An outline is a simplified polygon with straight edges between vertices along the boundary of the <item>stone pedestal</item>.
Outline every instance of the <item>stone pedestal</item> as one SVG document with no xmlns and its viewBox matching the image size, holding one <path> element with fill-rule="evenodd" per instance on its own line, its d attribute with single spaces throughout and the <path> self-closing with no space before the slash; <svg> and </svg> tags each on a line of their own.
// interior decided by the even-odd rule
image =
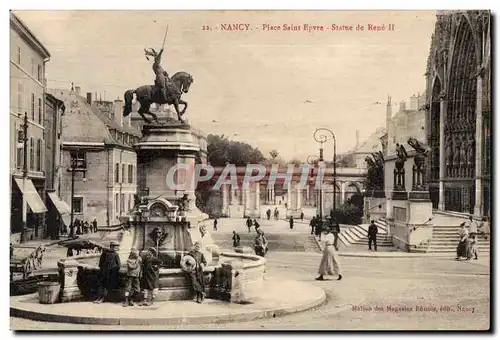
<svg viewBox="0 0 500 340">
<path fill-rule="evenodd" d="M 60 302 L 67 302 L 80 299 L 83 297 L 78 286 L 77 279 L 78 269 L 79 263 L 75 260 L 67 258 L 58 261 L 58 268 L 61 287 L 60 294 L 59 298 Z"/>
</svg>

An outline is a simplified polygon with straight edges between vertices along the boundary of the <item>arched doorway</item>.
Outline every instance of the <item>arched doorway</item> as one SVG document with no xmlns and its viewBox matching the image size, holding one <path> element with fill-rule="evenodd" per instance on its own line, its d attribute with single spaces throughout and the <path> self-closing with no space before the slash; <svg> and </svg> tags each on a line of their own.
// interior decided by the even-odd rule
<svg viewBox="0 0 500 340">
<path fill-rule="evenodd" d="M 352 182 L 346 188 L 344 196 L 344 202 L 347 202 L 353 195 L 357 194 L 361 194 L 361 192 L 357 184 Z"/>
<path fill-rule="evenodd" d="M 476 118 L 477 82 L 476 71 L 477 63 L 472 29 L 465 18 L 461 18 L 456 35 L 455 45 L 452 56 L 447 97 L 447 111 L 444 123 L 445 143 L 445 205 L 445 210 L 473 213 L 475 197 L 475 140 Z"/>
</svg>

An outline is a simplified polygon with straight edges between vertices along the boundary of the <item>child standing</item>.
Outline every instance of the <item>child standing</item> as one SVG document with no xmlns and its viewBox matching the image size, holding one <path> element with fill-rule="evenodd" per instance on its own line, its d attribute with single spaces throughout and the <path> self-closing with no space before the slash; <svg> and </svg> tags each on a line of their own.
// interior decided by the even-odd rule
<svg viewBox="0 0 500 340">
<path fill-rule="evenodd" d="M 142 260 L 139 256 L 139 253 L 136 249 L 132 248 L 128 259 L 126 263 L 127 267 L 127 284 L 125 294 L 125 301 L 123 305 L 125 307 L 134 305 L 132 301 L 136 293 L 139 293 L 140 289 L 140 284 L 141 268 Z"/>
<path fill-rule="evenodd" d="M 470 247 L 470 253 L 469 258 L 473 258 L 471 257 L 474 256 L 474 260 L 478 260 L 478 249 L 477 244 L 476 235 L 472 235 L 474 236 L 471 236 Z"/>
<path fill-rule="evenodd" d="M 159 287 L 159 269 L 162 263 L 160 260 L 155 257 L 156 253 L 153 248 L 148 251 L 146 250 L 141 252 L 142 260 L 142 288 L 144 292 L 144 300 L 141 306 L 151 306 L 153 303 L 153 291 Z"/>
</svg>

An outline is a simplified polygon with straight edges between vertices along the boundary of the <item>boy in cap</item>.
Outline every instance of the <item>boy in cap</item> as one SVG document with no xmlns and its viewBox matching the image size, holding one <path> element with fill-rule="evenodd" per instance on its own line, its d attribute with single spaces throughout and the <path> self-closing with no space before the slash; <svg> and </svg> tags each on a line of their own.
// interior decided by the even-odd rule
<svg viewBox="0 0 500 340">
<path fill-rule="evenodd" d="M 118 280 L 118 277 L 121 264 L 119 256 L 116 251 L 119 245 L 119 243 L 113 240 L 110 244 L 110 248 L 103 251 L 100 257 L 99 263 L 100 273 L 100 281 L 99 298 L 93 302 L 98 303 L 103 302 L 109 292 L 110 289 L 115 288 Z"/>
<path fill-rule="evenodd" d="M 126 262 L 127 268 L 127 282 L 125 294 L 125 301 L 123 305 L 125 307 L 134 305 L 132 301 L 134 295 L 140 291 L 140 281 L 142 260 L 139 256 L 139 252 L 134 248 L 132 248 L 129 257 Z"/>
<path fill-rule="evenodd" d="M 159 269 L 162 263 L 163 262 L 155 257 L 157 255 L 155 249 L 151 248 L 152 249 L 141 251 L 142 263 L 142 284 L 141 286 L 144 292 L 144 300 L 141 306 L 149 306 L 153 304 L 153 292 L 159 285 Z"/>
</svg>

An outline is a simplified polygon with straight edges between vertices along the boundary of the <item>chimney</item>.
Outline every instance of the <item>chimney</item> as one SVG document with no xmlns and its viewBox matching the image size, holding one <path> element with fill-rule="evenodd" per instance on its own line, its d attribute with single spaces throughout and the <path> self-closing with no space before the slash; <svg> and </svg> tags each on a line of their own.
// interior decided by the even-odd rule
<svg viewBox="0 0 500 340">
<path fill-rule="evenodd" d="M 359 130 L 356 130 L 356 145 L 355 149 L 357 150 L 359 146 Z"/>
<path fill-rule="evenodd" d="M 120 126 L 123 126 L 123 102 L 120 100 L 115 100 L 113 109 L 114 109 L 113 113 L 114 119 Z"/>
<path fill-rule="evenodd" d="M 86 93 L 87 103 L 88 105 L 92 105 L 92 93 Z"/>
<path fill-rule="evenodd" d="M 400 111 L 405 111 L 406 109 L 406 105 L 405 101 L 401 101 L 400 104 Z"/>
<path fill-rule="evenodd" d="M 77 94 L 79 96 L 81 92 L 81 87 L 80 86 L 76 86 L 75 89 L 76 96 Z"/>
<path fill-rule="evenodd" d="M 418 107 L 419 97 L 414 94 L 410 99 L 410 110 L 417 111 L 418 109 Z"/>
</svg>

